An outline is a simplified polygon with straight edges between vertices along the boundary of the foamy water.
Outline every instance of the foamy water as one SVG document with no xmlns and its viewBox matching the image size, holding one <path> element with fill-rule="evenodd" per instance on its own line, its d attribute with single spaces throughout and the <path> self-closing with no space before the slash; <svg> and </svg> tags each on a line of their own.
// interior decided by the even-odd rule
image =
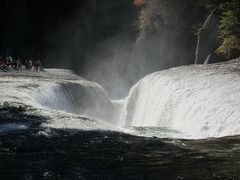
<svg viewBox="0 0 240 180">
<path fill-rule="evenodd" d="M 90 130 L 97 130 L 116 129 L 109 123 L 114 113 L 114 107 L 106 93 L 101 87 L 101 86 L 93 82 L 84 79 L 77 76 L 68 70 L 52 69 L 45 72 L 38 73 L 29 71 L 19 72 L 10 72 L 7 74 L 2 74 L 0 81 L 1 84 L 0 89 L 0 104 L 2 105 L 7 102 L 7 103 L 19 105 L 26 105 L 32 107 L 34 110 L 34 115 L 37 115 L 47 117 L 48 121 L 42 124 L 46 127 Z M 0 126 L 0 130 L 10 130 L 14 129 L 13 126 L 3 125 L 5 126 Z M 14 126 L 17 129 L 22 126 Z"/>
<path fill-rule="evenodd" d="M 87 130 L 104 130 L 119 131 L 139 136 L 154 136 L 162 138 L 168 137 L 173 138 L 202 139 L 201 138 L 228 136 L 240 134 L 240 62 L 236 60 L 226 63 L 207 65 L 199 65 L 180 67 L 151 74 L 139 81 L 130 91 L 126 99 L 120 100 L 110 100 L 105 91 L 98 84 L 83 79 L 77 76 L 69 70 L 50 70 L 41 74 L 28 73 L 15 75 L 11 74 L 1 77 L 0 96 L 0 103 L 9 102 L 20 103 L 33 107 L 36 113 L 42 116 L 47 117 L 48 121 L 42 124 L 43 126 L 53 128 L 63 128 Z M 4 130 L 9 126 L 3 126 Z M 12 125 L 8 129 L 14 129 Z"/>
<path fill-rule="evenodd" d="M 176 68 L 164 71 L 154 73 L 140 80 L 131 90 L 123 108 L 120 121 L 123 126 L 150 127 L 162 127 L 172 129 L 180 132 L 179 138 L 201 138 L 226 136 L 240 134 L 240 66 L 239 61 L 231 61 L 233 62 L 222 64 L 190 66 Z"/>
</svg>

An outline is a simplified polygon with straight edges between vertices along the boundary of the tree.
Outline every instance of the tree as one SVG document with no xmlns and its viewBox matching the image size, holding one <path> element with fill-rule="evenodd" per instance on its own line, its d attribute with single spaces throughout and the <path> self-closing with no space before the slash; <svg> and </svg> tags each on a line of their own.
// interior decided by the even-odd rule
<svg viewBox="0 0 240 180">
<path fill-rule="evenodd" d="M 220 11 L 221 11 L 219 23 L 219 36 L 221 40 L 221 43 L 217 51 L 220 54 L 222 54 L 228 57 L 240 53 L 240 1 L 238 0 L 230 0 L 222 4 Z"/>
<path fill-rule="evenodd" d="M 195 1 L 189 0 L 146 0 L 139 14 L 138 25 L 139 31 L 139 35 L 136 44 L 138 52 L 137 53 L 138 64 L 143 64 L 148 71 L 144 75 L 152 71 L 168 68 L 173 66 L 177 66 L 190 63 L 194 60 L 195 42 L 195 36 L 193 32 L 193 26 L 202 19 L 203 13 L 204 8 L 199 6 Z M 143 63 L 138 61 L 142 58 Z"/>
</svg>

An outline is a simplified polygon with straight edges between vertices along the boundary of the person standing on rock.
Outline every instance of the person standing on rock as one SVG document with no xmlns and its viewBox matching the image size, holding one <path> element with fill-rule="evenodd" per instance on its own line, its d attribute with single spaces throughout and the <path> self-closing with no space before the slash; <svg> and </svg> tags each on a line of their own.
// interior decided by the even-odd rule
<svg viewBox="0 0 240 180">
<path fill-rule="evenodd" d="M 42 65 L 41 60 L 40 59 L 36 61 L 35 65 L 36 71 L 40 71 L 42 68 L 41 69 Z"/>
<path fill-rule="evenodd" d="M 5 65 L 4 59 L 1 57 L 0 58 L 0 67 L 4 67 Z"/>
<path fill-rule="evenodd" d="M 21 69 L 22 65 L 22 61 L 21 61 L 20 57 L 19 57 L 16 62 L 17 64 L 17 69 Z"/>
</svg>

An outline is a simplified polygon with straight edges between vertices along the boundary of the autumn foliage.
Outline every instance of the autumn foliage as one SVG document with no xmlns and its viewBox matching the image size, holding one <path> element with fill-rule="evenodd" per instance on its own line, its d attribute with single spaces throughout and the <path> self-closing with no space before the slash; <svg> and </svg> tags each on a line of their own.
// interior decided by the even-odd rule
<svg viewBox="0 0 240 180">
<path fill-rule="evenodd" d="M 136 6 L 142 6 L 145 2 L 145 0 L 133 0 L 133 4 Z"/>
</svg>

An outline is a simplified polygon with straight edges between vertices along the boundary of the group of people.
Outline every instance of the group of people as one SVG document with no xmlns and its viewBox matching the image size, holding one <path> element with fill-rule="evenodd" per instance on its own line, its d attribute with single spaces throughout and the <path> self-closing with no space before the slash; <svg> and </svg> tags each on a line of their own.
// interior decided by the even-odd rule
<svg viewBox="0 0 240 180">
<path fill-rule="evenodd" d="M 5 58 L 0 56 L 0 67 L 11 67 L 18 70 L 28 69 L 29 70 L 34 70 L 38 71 L 42 70 L 42 64 L 40 59 L 35 61 L 29 60 L 23 60 L 20 58 L 14 58 L 11 56 L 6 56 Z"/>
</svg>

